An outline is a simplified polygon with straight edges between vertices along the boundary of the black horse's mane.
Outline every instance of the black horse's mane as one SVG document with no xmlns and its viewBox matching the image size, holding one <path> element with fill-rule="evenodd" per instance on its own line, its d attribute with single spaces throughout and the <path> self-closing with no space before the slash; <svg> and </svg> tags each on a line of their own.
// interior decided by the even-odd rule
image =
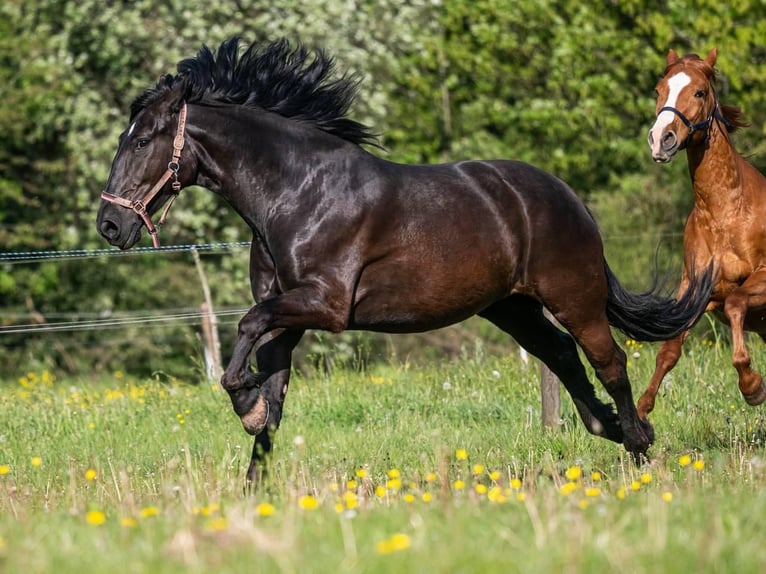
<svg viewBox="0 0 766 574">
<path fill-rule="evenodd" d="M 309 50 L 300 44 L 294 47 L 285 38 L 261 46 L 251 44 L 240 54 L 240 37 L 233 37 L 223 42 L 215 52 L 206 46 L 202 47 L 195 58 L 181 60 L 177 66 L 178 74 L 162 76 L 156 86 L 136 98 L 131 106 L 131 119 L 144 108 L 160 99 L 180 84 L 185 101 L 233 104 L 261 108 L 295 120 L 310 123 L 327 132 L 359 145 L 366 144 L 378 145 L 377 137 L 368 127 L 345 116 L 358 92 L 359 78 L 353 74 L 332 78 L 335 67 L 334 59 L 321 50 Z"/>
</svg>

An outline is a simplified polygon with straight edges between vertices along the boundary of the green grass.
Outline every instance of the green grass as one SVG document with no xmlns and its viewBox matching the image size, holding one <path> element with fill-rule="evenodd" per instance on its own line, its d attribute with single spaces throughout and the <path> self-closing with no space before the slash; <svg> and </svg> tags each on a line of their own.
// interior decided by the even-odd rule
<svg viewBox="0 0 766 574">
<path fill-rule="evenodd" d="M 766 528 L 766 463 L 762 409 L 747 407 L 739 396 L 728 347 L 693 340 L 660 395 L 653 419 L 657 437 L 650 466 L 636 467 L 620 446 L 586 434 L 567 396 L 562 394 L 562 432 L 541 430 L 538 365 L 524 366 L 514 354 L 504 358 L 476 355 L 419 369 L 402 365 L 375 366 L 366 372 L 337 371 L 330 375 L 294 375 L 267 485 L 253 495 L 243 495 L 243 480 L 252 444 L 230 407 L 227 396 L 217 386 L 193 381 L 131 381 L 112 373 L 99 380 L 57 380 L 48 373 L 32 373 L 0 387 L 0 572 L 341 572 L 738 572 L 762 572 L 766 566 L 766 548 L 759 536 Z M 636 396 L 653 372 L 655 346 L 629 345 L 630 371 Z M 762 344 L 752 344 L 754 364 L 766 367 Z"/>
</svg>

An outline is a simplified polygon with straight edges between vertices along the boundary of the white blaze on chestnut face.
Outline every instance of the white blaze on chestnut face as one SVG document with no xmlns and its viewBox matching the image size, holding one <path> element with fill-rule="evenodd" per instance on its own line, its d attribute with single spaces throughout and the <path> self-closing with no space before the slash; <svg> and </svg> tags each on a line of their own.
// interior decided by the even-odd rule
<svg viewBox="0 0 766 574">
<path fill-rule="evenodd" d="M 681 72 L 671 77 L 668 81 L 669 90 L 667 100 L 659 107 L 676 107 L 679 95 L 683 89 L 690 84 L 691 78 L 685 72 Z M 655 122 L 650 131 L 652 144 L 652 153 L 657 154 L 661 145 L 662 137 L 666 127 L 672 122 L 675 116 L 673 112 L 665 110 L 661 112 L 657 117 Z"/>
</svg>

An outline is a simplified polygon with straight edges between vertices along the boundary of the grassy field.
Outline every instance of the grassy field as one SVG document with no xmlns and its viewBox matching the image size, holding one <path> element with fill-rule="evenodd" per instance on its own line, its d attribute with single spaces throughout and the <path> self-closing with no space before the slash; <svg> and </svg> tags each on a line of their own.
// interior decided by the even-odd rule
<svg viewBox="0 0 766 574">
<path fill-rule="evenodd" d="M 216 385 L 194 381 L 128 380 L 116 372 L 95 380 L 60 380 L 48 372 L 30 373 L 0 384 L 0 571 L 29 573 L 150 572 L 626 572 L 764 572 L 766 549 L 759 536 L 766 531 L 766 463 L 762 409 L 747 407 L 738 392 L 727 346 L 696 340 L 688 344 L 684 357 L 661 394 L 653 418 L 657 436 L 650 465 L 636 467 L 620 446 L 586 434 L 567 396 L 562 395 L 562 432 L 541 430 L 538 365 L 522 363 L 516 354 L 498 359 L 474 349 L 458 360 L 419 369 L 398 363 L 357 372 L 295 375 L 275 452 L 269 485 L 250 496 L 243 495 L 243 479 L 252 443 L 231 410 L 228 398 Z M 656 346 L 630 344 L 630 369 L 635 391 L 642 388 L 652 372 Z M 766 369 L 764 346 L 754 341 L 754 363 Z"/>
</svg>

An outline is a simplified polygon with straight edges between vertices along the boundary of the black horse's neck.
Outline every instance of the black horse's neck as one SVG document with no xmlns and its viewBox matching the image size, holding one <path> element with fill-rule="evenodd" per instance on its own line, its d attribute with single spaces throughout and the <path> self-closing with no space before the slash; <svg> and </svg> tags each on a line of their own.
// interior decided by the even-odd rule
<svg viewBox="0 0 766 574">
<path fill-rule="evenodd" d="M 254 230 L 262 233 L 265 220 L 277 214 L 283 217 L 294 216 L 296 211 L 311 211 L 321 200 L 321 191 L 337 171 L 330 168 L 340 161 L 348 161 L 349 155 L 374 158 L 357 145 L 325 132 L 310 124 L 286 118 L 261 109 L 219 104 L 212 106 L 192 105 L 187 128 L 197 165 L 197 177 L 195 183 L 222 196 Z"/>
</svg>

